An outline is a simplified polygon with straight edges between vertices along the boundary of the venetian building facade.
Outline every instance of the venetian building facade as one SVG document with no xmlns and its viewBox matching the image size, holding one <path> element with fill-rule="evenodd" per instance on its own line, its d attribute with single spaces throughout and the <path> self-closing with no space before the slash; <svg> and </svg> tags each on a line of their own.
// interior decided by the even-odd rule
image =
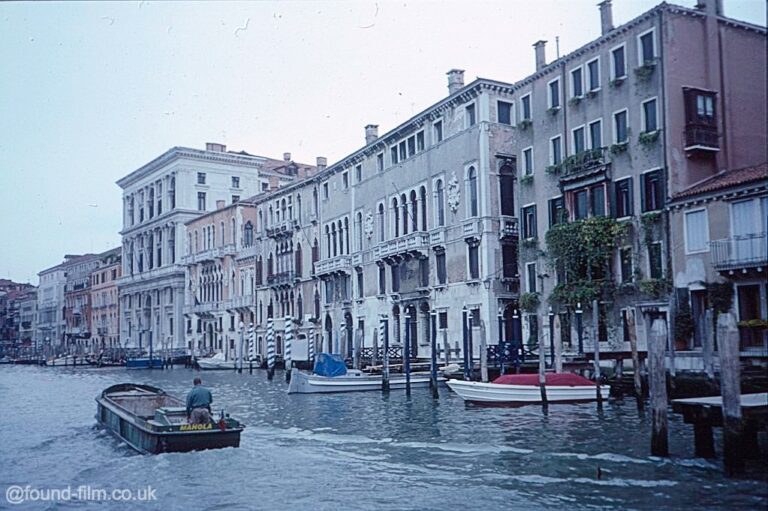
<svg viewBox="0 0 768 511">
<path fill-rule="evenodd" d="M 121 276 L 122 268 L 122 247 L 118 247 L 98 255 L 98 265 L 90 275 L 91 309 L 91 315 L 90 322 L 92 330 L 90 345 L 91 350 L 98 350 L 110 348 L 116 348 L 120 347 L 119 312 L 119 304 L 117 282 Z"/>
<path fill-rule="evenodd" d="M 186 287 L 185 268 L 181 257 L 188 251 L 185 223 L 214 209 L 219 200 L 229 204 L 292 181 L 303 167 L 290 161 L 288 152 L 282 161 L 240 152 L 227 151 L 223 144 L 207 144 L 206 150 L 176 147 L 118 181 L 124 193 L 122 276 L 118 282 L 121 314 L 120 325 L 122 346 L 146 347 L 151 340 L 158 347 L 187 348 L 184 312 Z M 211 229 L 210 236 L 220 235 Z"/>
<path fill-rule="evenodd" d="M 93 332 L 91 322 L 91 305 L 90 274 L 99 265 L 98 256 L 94 254 L 87 254 L 80 256 L 68 257 L 63 266 L 66 276 L 66 281 L 64 293 L 65 346 L 70 353 L 85 353 L 91 351 L 91 338 Z"/>
</svg>

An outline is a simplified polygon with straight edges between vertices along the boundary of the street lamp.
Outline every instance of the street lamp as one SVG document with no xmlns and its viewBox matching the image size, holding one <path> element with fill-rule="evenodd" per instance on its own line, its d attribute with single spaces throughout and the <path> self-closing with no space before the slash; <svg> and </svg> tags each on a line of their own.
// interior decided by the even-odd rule
<svg viewBox="0 0 768 511">
<path fill-rule="evenodd" d="M 498 323 L 498 349 L 497 353 L 499 362 L 500 372 L 500 376 L 504 374 L 504 367 L 505 343 L 503 337 L 503 317 L 502 308 L 499 306 L 497 315 Z"/>
<path fill-rule="evenodd" d="M 579 354 L 583 354 L 583 331 L 582 316 L 583 312 L 580 301 L 579 303 L 578 301 L 576 310 L 575 310 L 577 326 L 578 346 Z"/>
<path fill-rule="evenodd" d="M 525 360 L 525 353 L 522 340 L 522 326 L 520 323 L 519 309 L 513 309 L 512 322 L 512 340 L 513 362 L 517 373 L 519 370 L 520 363 L 519 354 L 523 363 Z M 518 331 L 521 333 L 520 337 L 518 337 Z"/>
<path fill-rule="evenodd" d="M 550 349 L 551 367 L 554 368 L 555 351 L 554 342 L 554 314 L 553 310 L 551 306 L 549 306 L 548 314 L 549 320 L 549 331 Z"/>
</svg>

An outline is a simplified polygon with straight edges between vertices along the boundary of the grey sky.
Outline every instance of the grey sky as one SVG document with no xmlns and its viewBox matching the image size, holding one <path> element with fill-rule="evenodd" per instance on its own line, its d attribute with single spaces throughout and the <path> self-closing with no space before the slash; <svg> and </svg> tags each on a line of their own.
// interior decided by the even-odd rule
<svg viewBox="0 0 768 511">
<path fill-rule="evenodd" d="M 205 142 L 225 142 L 229 148 L 277 158 L 289 151 L 297 161 L 313 163 L 316 156 L 326 156 L 331 163 L 364 144 L 363 125 L 375 123 L 383 133 L 447 94 L 445 72 L 454 67 L 465 69 L 467 83 L 477 76 L 513 82 L 533 72 L 533 41 L 547 39 L 547 61 L 555 59 L 555 38 L 559 35 L 561 55 L 600 35 L 597 0 L 379 2 L 176 2 L 0 3 L 0 240 L 0 277 L 37 283 L 36 272 L 61 262 L 65 253 L 100 252 L 120 244 L 121 196 L 115 181 L 175 145 L 204 148 Z M 764 0 L 724 0 L 727 15 L 764 26 L 766 13 Z M 618 26 L 660 2 L 651 0 L 614 0 L 614 21 Z M 691 8 L 696 0 L 675 2 Z"/>
</svg>

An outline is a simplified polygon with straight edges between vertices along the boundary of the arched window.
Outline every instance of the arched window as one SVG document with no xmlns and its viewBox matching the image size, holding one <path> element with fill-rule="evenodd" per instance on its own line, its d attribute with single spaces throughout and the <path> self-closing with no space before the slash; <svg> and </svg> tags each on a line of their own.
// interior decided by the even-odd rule
<svg viewBox="0 0 768 511">
<path fill-rule="evenodd" d="M 287 211 L 286 204 L 286 200 L 284 199 L 283 198 L 280 204 L 281 213 L 281 217 L 284 221 L 288 219 L 286 212 Z"/>
<path fill-rule="evenodd" d="M 500 184 L 500 210 L 502 215 L 506 215 L 513 216 L 514 214 L 514 168 L 510 165 L 506 164 L 501 167 L 499 174 Z"/>
<path fill-rule="evenodd" d="M 236 237 L 237 239 L 236 232 L 236 222 L 235 218 L 231 218 L 231 242 L 232 244 L 236 244 Z"/>
<path fill-rule="evenodd" d="M 474 167 L 470 167 L 467 176 L 468 180 L 469 208 L 469 216 L 478 216 L 478 198 L 477 177 L 477 173 Z"/>
<path fill-rule="evenodd" d="M 272 276 L 274 271 L 274 260 L 273 255 L 271 252 L 268 257 L 267 264 L 267 274 L 268 278 Z"/>
<path fill-rule="evenodd" d="M 260 233 L 264 230 L 264 222 L 263 213 L 261 209 L 258 211 L 257 224 L 257 228 Z"/>
<path fill-rule="evenodd" d="M 437 226 L 444 226 L 445 224 L 444 192 L 443 180 L 438 180 L 436 184 L 436 197 L 437 219 Z"/>
<path fill-rule="evenodd" d="M 384 205 L 380 203 L 378 207 L 378 225 L 379 229 L 378 234 L 378 241 L 382 242 L 385 238 L 385 210 Z"/>
<path fill-rule="evenodd" d="M 256 267 L 256 285 L 260 285 L 259 286 L 263 285 L 263 260 L 261 256 L 259 256 L 257 260 Z"/>
<path fill-rule="evenodd" d="M 408 211 L 407 196 L 403 193 L 400 198 L 401 200 L 401 217 L 402 231 L 403 235 L 407 235 L 409 231 L 408 226 L 409 226 L 408 221 Z"/>
<path fill-rule="evenodd" d="M 331 226 L 331 233 L 333 252 L 332 252 L 334 257 L 338 255 L 337 236 L 336 227 L 336 223 L 332 223 Z"/>
<path fill-rule="evenodd" d="M 296 247 L 295 254 L 295 272 L 297 277 L 302 277 L 302 250 L 301 245 L 299 242 Z"/>
<path fill-rule="evenodd" d="M 273 225 L 274 223 L 274 214 L 272 206 L 270 205 L 268 209 L 268 219 L 269 226 Z"/>
<path fill-rule="evenodd" d="M 358 212 L 356 216 L 355 226 L 356 234 L 356 248 L 359 252 L 363 247 L 363 234 L 362 217 L 362 213 Z"/>
<path fill-rule="evenodd" d="M 331 258 L 331 240 L 330 229 L 328 225 L 325 226 L 326 240 L 326 246 L 327 258 Z"/>
<path fill-rule="evenodd" d="M 319 248 L 317 239 L 315 237 L 314 242 L 312 248 L 312 260 L 313 268 L 315 263 L 318 262 L 319 258 Z M 314 270 L 312 269 L 311 269 L 312 272 Z"/>
<path fill-rule="evenodd" d="M 304 320 L 303 319 L 304 314 L 303 309 L 303 299 L 301 294 L 299 294 L 297 298 L 297 319 L 300 321 Z"/>
<path fill-rule="evenodd" d="M 175 197 L 175 177 L 171 177 L 170 181 L 170 185 L 168 191 L 170 207 L 170 209 L 174 209 L 176 204 Z"/>
<path fill-rule="evenodd" d="M 345 253 L 348 254 L 350 253 L 350 247 L 349 220 L 346 216 L 344 219 L 344 230 L 345 238 L 344 236 Z"/>
<path fill-rule="evenodd" d="M 427 212 L 426 191 L 426 187 L 422 186 L 419 193 L 420 197 L 421 217 L 421 231 L 427 231 Z"/>
<path fill-rule="evenodd" d="M 319 212 L 318 193 L 316 188 L 314 189 L 313 190 L 313 212 L 316 217 L 318 216 Z"/>
<path fill-rule="evenodd" d="M 418 200 L 417 195 L 415 190 L 410 191 L 411 212 L 412 232 L 418 231 Z"/>
<path fill-rule="evenodd" d="M 249 247 L 253 245 L 253 225 L 249 220 L 244 227 L 244 246 Z"/>
<path fill-rule="evenodd" d="M 399 213 L 398 202 L 397 198 L 393 198 L 392 203 L 392 208 L 393 214 L 392 214 L 394 229 L 394 236 L 395 238 L 399 237 Z"/>
<path fill-rule="evenodd" d="M 319 292 L 316 288 L 315 290 L 314 297 L 314 317 L 318 319 L 319 319 L 320 315 L 320 297 Z"/>
<path fill-rule="evenodd" d="M 296 198 L 297 214 L 297 219 L 301 224 L 302 222 L 302 198 L 300 194 L 298 194 Z"/>
</svg>

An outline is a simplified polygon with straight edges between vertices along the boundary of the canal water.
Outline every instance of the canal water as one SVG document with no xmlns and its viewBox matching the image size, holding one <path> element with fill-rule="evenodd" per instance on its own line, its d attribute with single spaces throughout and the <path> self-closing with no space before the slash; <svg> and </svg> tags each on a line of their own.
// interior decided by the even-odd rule
<svg viewBox="0 0 768 511">
<path fill-rule="evenodd" d="M 377 392 L 332 395 L 287 395 L 282 372 L 270 383 L 261 369 L 252 375 L 229 372 L 196 372 L 181 368 L 165 371 L 127 371 L 123 369 L 51 368 L 0 366 L 0 483 L 4 492 L 11 484 L 40 490 L 84 486 L 104 490 L 153 488 L 156 501 L 139 503 L 27 502 L 13 506 L 0 496 L 0 509 L 66 509 L 301 510 L 380 509 L 384 510 L 509 509 L 767 509 L 768 489 L 765 468 L 751 467 L 750 476 L 736 480 L 724 478 L 719 464 L 693 458 L 692 430 L 676 415 L 670 415 L 670 460 L 649 457 L 649 416 L 639 416 L 633 401 L 607 403 L 600 414 L 594 404 L 552 405 L 546 415 L 538 405 L 520 408 L 487 408 L 467 406 L 445 387 L 435 402 L 427 390 L 417 389 L 409 400 L 399 392 L 386 397 Z M 111 384 L 128 381 L 152 384 L 177 395 L 185 395 L 197 373 L 214 393 L 214 409 L 222 407 L 247 424 L 239 448 L 178 454 L 140 455 L 95 427 L 95 396 Z"/>
</svg>

